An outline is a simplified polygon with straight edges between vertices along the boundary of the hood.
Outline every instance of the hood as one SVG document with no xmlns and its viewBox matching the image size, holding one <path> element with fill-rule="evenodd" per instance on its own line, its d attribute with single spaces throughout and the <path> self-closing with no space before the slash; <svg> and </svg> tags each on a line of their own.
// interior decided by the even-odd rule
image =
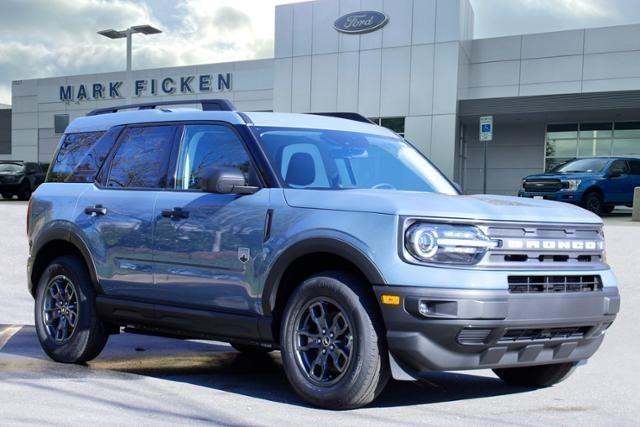
<svg viewBox="0 0 640 427">
<path fill-rule="evenodd" d="M 491 195 L 447 195 L 436 193 L 374 189 L 352 190 L 308 190 L 284 189 L 284 195 L 287 203 L 293 207 L 347 211 L 368 212 L 393 215 L 434 217 L 452 219 L 467 219 L 497 221 L 579 223 L 599 224 L 603 221 L 592 213 L 571 204 L 544 200 Z"/>
<path fill-rule="evenodd" d="M 529 175 L 523 178 L 527 180 L 534 179 L 558 179 L 563 180 L 572 179 L 590 179 L 601 174 L 599 173 L 587 173 L 582 172 L 578 173 L 545 173 Z"/>
</svg>

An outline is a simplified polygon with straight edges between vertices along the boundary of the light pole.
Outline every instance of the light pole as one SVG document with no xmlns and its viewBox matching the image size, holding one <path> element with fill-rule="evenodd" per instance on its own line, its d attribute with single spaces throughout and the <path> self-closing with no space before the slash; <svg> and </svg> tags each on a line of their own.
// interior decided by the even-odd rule
<svg viewBox="0 0 640 427">
<path fill-rule="evenodd" d="M 128 29 L 117 31 L 119 30 L 109 29 L 100 31 L 97 33 L 111 39 L 115 39 L 126 38 L 126 79 L 128 87 L 128 98 L 130 102 L 132 98 L 132 45 L 132 35 L 135 33 L 140 33 L 146 35 L 150 35 L 162 33 L 162 31 L 149 25 L 139 25 L 130 27 Z"/>
<path fill-rule="evenodd" d="M 162 33 L 162 31 L 149 25 L 139 25 L 137 26 L 133 26 L 127 29 L 118 31 L 119 30 L 109 29 L 100 31 L 97 33 L 111 39 L 126 38 L 126 70 L 129 74 L 132 69 L 132 35 L 135 33 L 140 33 L 146 35 L 150 35 Z"/>
</svg>

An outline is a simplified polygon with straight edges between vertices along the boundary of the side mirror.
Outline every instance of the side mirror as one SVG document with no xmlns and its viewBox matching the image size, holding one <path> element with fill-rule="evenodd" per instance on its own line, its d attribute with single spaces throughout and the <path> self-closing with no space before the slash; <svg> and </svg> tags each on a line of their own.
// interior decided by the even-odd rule
<svg viewBox="0 0 640 427">
<path fill-rule="evenodd" d="M 611 170 L 607 175 L 608 178 L 615 178 L 619 177 L 623 175 L 621 170 Z"/>
<path fill-rule="evenodd" d="M 243 172 L 235 168 L 222 167 L 218 168 L 212 168 L 206 173 L 201 182 L 201 189 L 206 192 L 210 193 L 225 194 L 252 194 L 258 191 L 259 187 L 248 186 Z"/>
</svg>

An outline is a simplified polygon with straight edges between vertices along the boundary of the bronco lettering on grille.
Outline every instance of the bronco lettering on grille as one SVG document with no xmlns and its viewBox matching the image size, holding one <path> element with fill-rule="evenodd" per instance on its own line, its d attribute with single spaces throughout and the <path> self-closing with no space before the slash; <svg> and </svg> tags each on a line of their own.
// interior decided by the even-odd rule
<svg viewBox="0 0 640 427">
<path fill-rule="evenodd" d="M 535 250 L 582 250 L 586 251 L 603 250 L 603 242 L 590 240 L 544 240 L 522 239 L 506 239 L 504 242 L 504 248 L 518 250 L 516 249 Z"/>
</svg>

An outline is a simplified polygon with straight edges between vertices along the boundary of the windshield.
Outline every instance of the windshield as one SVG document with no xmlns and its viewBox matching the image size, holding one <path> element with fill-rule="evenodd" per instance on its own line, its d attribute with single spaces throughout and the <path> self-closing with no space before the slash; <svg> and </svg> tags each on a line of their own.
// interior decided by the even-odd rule
<svg viewBox="0 0 640 427">
<path fill-rule="evenodd" d="M 0 163 L 0 172 L 19 172 L 23 169 L 23 165 L 19 164 L 11 163 Z"/>
<path fill-rule="evenodd" d="M 287 188 L 322 189 L 378 189 L 435 192 L 447 194 L 458 194 L 457 190 L 435 167 L 410 145 L 400 138 L 334 130 L 269 127 L 255 127 L 254 129 L 275 171 Z"/>
<path fill-rule="evenodd" d="M 566 173 L 596 173 L 600 172 L 605 168 L 609 161 L 609 159 L 595 158 L 589 158 L 587 159 L 580 159 L 568 162 L 559 166 L 552 170 L 553 172 Z"/>
</svg>

